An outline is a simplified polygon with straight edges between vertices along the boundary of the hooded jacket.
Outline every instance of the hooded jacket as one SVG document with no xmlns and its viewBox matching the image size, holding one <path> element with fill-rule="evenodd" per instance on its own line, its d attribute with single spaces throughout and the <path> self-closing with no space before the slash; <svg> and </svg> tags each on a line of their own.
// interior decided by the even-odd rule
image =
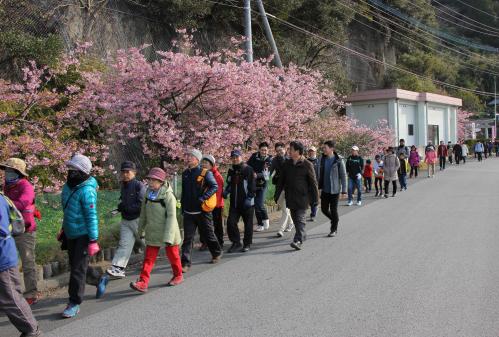
<svg viewBox="0 0 499 337">
<path fill-rule="evenodd" d="M 413 151 L 411 151 L 409 157 L 409 162 L 410 166 L 415 167 L 415 166 L 419 166 L 420 160 L 420 156 L 417 150 Z"/>
<path fill-rule="evenodd" d="M 335 159 L 332 167 L 330 171 L 330 180 L 331 184 L 330 188 L 331 194 L 346 193 L 347 189 L 347 177 L 346 170 L 343 158 L 335 152 L 334 155 Z M 320 160 L 318 188 L 321 190 L 324 190 L 325 179 L 324 174 L 325 170 L 326 156 L 323 155 Z"/>
<path fill-rule="evenodd" d="M 205 175 L 203 184 L 198 183 L 198 177 L 202 174 L 202 170 L 200 166 L 193 168 L 185 169 L 182 175 L 182 189 L 181 200 L 182 212 L 185 212 L 193 214 L 198 214 L 202 213 L 201 204 L 218 191 L 218 185 L 211 171 L 207 171 L 206 175 Z"/>
<path fill-rule="evenodd" d="M 244 163 L 237 167 L 232 166 L 229 170 L 227 176 L 227 180 L 228 190 L 230 194 L 230 208 L 242 210 L 244 207 L 245 201 L 247 198 L 252 199 L 250 204 L 254 204 L 254 198 L 256 190 L 254 175 L 253 169 L 248 165 Z"/>
<path fill-rule="evenodd" d="M 391 154 L 386 155 L 384 161 L 384 177 L 385 181 L 396 181 L 398 180 L 398 176 L 397 172 L 400 166 L 400 162 L 398 158 L 397 158 L 395 154 L 391 153 Z"/>
<path fill-rule="evenodd" d="M 272 156 L 261 157 L 260 153 L 256 151 L 250 158 L 247 163 L 248 165 L 252 167 L 257 176 L 256 179 L 256 188 L 261 189 L 266 188 L 267 182 L 263 173 L 265 168 L 270 169 L 272 162 Z"/>
<path fill-rule="evenodd" d="M 4 192 L 7 197 L 12 200 L 16 207 L 22 214 L 25 224 L 26 232 L 34 232 L 36 229 L 36 222 L 34 217 L 35 205 L 35 193 L 33 185 L 25 178 L 22 178 L 15 183 L 11 184 L 5 184 L 4 188 Z"/>
<path fill-rule="evenodd" d="M 70 239 L 74 239 L 82 236 L 87 235 L 91 241 L 98 239 L 99 229 L 99 223 L 97 209 L 97 192 L 98 184 L 95 178 L 91 177 L 74 188 L 70 188 L 67 184 L 64 185 L 61 196 L 61 203 L 64 210 L 63 227 L 66 236 Z"/>
<path fill-rule="evenodd" d="M 128 182 L 122 182 L 121 187 L 121 195 L 120 197 L 121 201 L 118 208 L 121 213 L 123 219 L 128 220 L 134 220 L 139 218 L 141 209 L 142 202 L 143 202 L 146 189 L 143 183 L 137 180 L 138 179 L 134 179 Z"/>
</svg>

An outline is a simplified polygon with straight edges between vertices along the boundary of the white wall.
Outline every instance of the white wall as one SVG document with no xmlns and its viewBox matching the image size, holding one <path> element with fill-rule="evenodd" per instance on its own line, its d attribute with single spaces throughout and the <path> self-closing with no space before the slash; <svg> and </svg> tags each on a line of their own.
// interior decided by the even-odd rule
<svg viewBox="0 0 499 337">
<path fill-rule="evenodd" d="M 419 127 L 416 118 L 417 107 L 415 102 L 411 102 L 399 101 L 398 104 L 399 111 L 398 112 L 399 118 L 398 116 L 399 124 L 398 122 L 399 132 L 399 139 L 405 139 L 407 146 L 415 145 L 419 145 L 416 140 L 416 136 L 418 133 Z M 409 129 L 409 124 L 413 125 L 413 134 L 411 137 L 408 133 Z"/>
<path fill-rule="evenodd" d="M 448 132 L 449 119 L 447 115 L 447 107 L 444 107 L 427 103 L 427 121 L 428 125 L 439 125 L 439 141 L 443 141 L 446 143 L 449 141 Z"/>
<path fill-rule="evenodd" d="M 358 103 L 354 102 L 351 106 L 347 107 L 347 115 L 356 119 L 359 120 L 360 123 L 370 127 L 375 127 L 380 119 L 388 120 L 388 102 L 377 101 L 379 102 L 360 102 Z"/>
</svg>

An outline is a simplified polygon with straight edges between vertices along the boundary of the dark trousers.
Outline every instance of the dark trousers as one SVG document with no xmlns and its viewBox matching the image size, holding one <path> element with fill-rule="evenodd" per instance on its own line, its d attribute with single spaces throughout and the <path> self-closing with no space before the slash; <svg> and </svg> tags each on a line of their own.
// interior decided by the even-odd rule
<svg viewBox="0 0 499 337">
<path fill-rule="evenodd" d="M 439 159 L 440 168 L 441 170 L 445 169 L 446 159 L 446 157 L 444 156 L 440 156 Z"/>
<path fill-rule="evenodd" d="M 244 224 L 244 237 L 243 242 L 244 246 L 249 246 L 252 244 L 253 232 L 253 223 L 254 207 L 247 209 L 238 209 L 230 207 L 227 222 L 227 231 L 229 239 L 232 243 L 239 244 L 241 243 L 240 232 L 238 227 L 238 223 L 241 217 Z"/>
<path fill-rule="evenodd" d="M 384 181 L 385 195 L 388 195 L 389 191 L 389 183 L 391 182 L 386 180 Z M 396 195 L 397 189 L 397 184 L 396 180 L 394 180 L 392 181 L 393 195 Z"/>
<path fill-rule="evenodd" d="M 458 166 L 460 164 L 461 156 L 459 155 L 455 155 L 455 161 Z"/>
<path fill-rule="evenodd" d="M 453 163 L 453 159 L 452 154 L 448 156 L 449 160 L 449 163 L 452 164 Z"/>
<path fill-rule="evenodd" d="M 477 158 L 478 156 L 478 161 L 481 162 L 482 160 L 482 152 L 476 152 Z"/>
<path fill-rule="evenodd" d="M 16 327 L 19 332 L 26 335 L 31 334 L 36 335 L 36 331 L 38 330 L 38 324 L 32 313 L 30 306 L 23 297 L 21 290 L 18 267 L 17 266 L 0 272 L 0 312 L 3 312 L 8 318 L 11 323 Z"/>
<path fill-rule="evenodd" d="M 83 300 L 85 289 L 89 259 L 88 253 L 87 251 L 89 242 L 89 238 L 85 235 L 74 239 L 67 239 L 68 257 L 69 258 L 70 274 L 68 291 L 69 297 L 69 301 L 74 304 L 81 304 Z"/>
<path fill-rule="evenodd" d="M 372 177 L 364 177 L 364 185 L 366 192 L 371 192 L 372 188 Z"/>
<path fill-rule="evenodd" d="M 461 156 L 461 158 L 463 162 L 464 165 L 466 162 L 466 156 Z"/>
<path fill-rule="evenodd" d="M 399 175 L 399 180 L 401 187 L 401 189 L 406 189 L 407 187 L 407 177 L 406 173 L 404 173 Z"/>
<path fill-rule="evenodd" d="M 318 206 L 316 205 L 310 205 L 311 211 L 310 216 L 311 218 L 315 218 L 317 214 Z"/>
<path fill-rule="evenodd" d="M 296 242 L 303 242 L 306 240 L 305 221 L 306 213 L 306 209 L 290 209 L 290 211 L 291 217 L 295 226 L 295 235 L 293 241 Z"/>
<path fill-rule="evenodd" d="M 322 192 L 321 195 L 321 209 L 323 214 L 331 221 L 331 225 L 330 230 L 332 232 L 336 232 L 338 228 L 339 219 L 338 210 L 338 206 L 339 194 L 333 194 Z"/>
<path fill-rule="evenodd" d="M 183 218 L 184 232 L 184 240 L 182 246 L 181 262 L 183 266 L 191 266 L 191 257 L 195 232 L 198 227 L 200 233 L 208 247 L 213 258 L 221 255 L 221 247 L 215 235 L 214 231 L 212 213 L 203 212 L 199 214 L 184 214 Z"/>
<path fill-rule="evenodd" d="M 376 177 L 375 180 L 375 189 L 377 194 L 382 194 L 383 192 L 383 178 L 379 177 Z"/>
<path fill-rule="evenodd" d="M 216 236 L 220 246 L 223 247 L 224 243 L 223 212 L 224 208 L 222 207 L 218 207 L 213 210 L 212 214 L 213 218 L 214 230 L 215 236 Z"/>
<path fill-rule="evenodd" d="M 413 176 L 416 177 L 418 176 L 418 166 L 414 165 L 416 166 L 411 166 L 410 177 L 412 178 Z"/>
<path fill-rule="evenodd" d="M 256 190 L 254 202 L 255 204 L 255 213 L 257 220 L 258 225 L 261 226 L 263 225 L 263 220 L 267 220 L 269 219 L 267 211 L 265 204 L 265 199 L 267 188 L 268 187 L 264 187 L 264 188 Z"/>
</svg>

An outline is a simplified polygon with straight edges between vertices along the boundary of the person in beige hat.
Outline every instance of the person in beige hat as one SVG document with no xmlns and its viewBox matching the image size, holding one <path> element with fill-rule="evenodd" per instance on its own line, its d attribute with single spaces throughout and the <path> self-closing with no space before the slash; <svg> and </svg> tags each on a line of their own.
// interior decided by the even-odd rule
<svg viewBox="0 0 499 337">
<path fill-rule="evenodd" d="M 4 170 L 5 176 L 4 186 L 3 190 L 5 195 L 12 200 L 18 210 L 22 213 L 25 224 L 25 232 L 15 237 L 16 246 L 19 252 L 22 265 L 25 289 L 24 296 L 29 305 L 34 305 L 38 300 L 38 294 L 35 257 L 36 228 L 35 215 L 35 193 L 33 185 L 27 180 L 26 163 L 22 159 L 16 158 L 10 158 L 5 162 L 0 165 L 0 169 Z"/>
</svg>

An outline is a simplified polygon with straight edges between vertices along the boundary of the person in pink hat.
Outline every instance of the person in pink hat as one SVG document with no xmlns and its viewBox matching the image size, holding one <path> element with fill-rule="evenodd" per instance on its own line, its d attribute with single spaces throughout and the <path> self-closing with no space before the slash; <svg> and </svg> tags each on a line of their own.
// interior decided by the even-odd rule
<svg viewBox="0 0 499 337">
<path fill-rule="evenodd" d="M 183 282 L 182 267 L 179 250 L 179 246 L 182 240 L 176 214 L 176 207 L 177 201 L 170 185 L 166 180 L 166 173 L 160 168 L 152 168 L 147 176 L 148 182 L 148 186 L 142 206 L 140 214 L 138 232 L 141 238 L 145 238 L 146 244 L 143 265 L 139 279 L 135 282 L 130 283 L 130 287 L 134 290 L 143 293 L 147 292 L 151 272 L 154 266 L 160 248 L 166 246 L 166 254 L 171 266 L 173 274 L 172 279 L 166 284 L 169 286 L 175 286 Z"/>
</svg>

